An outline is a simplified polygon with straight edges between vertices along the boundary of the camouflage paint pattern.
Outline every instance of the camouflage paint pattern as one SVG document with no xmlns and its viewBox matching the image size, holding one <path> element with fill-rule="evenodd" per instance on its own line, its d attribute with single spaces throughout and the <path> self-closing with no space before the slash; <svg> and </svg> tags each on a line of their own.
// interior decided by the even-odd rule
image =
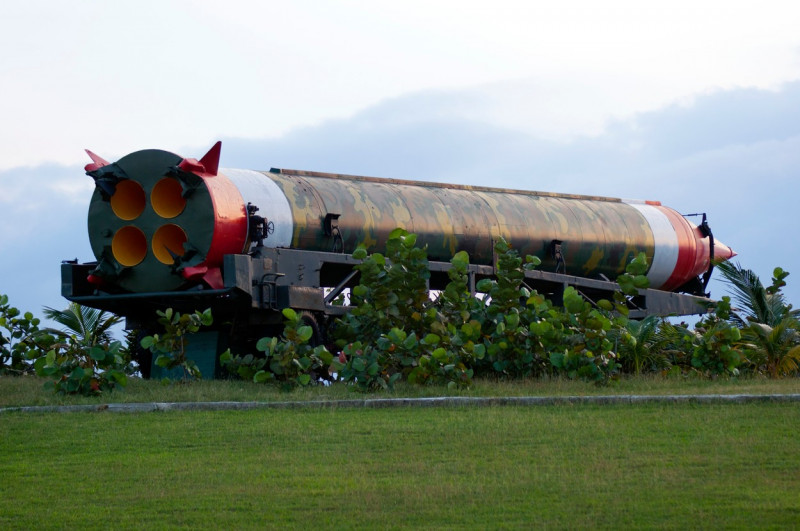
<svg viewBox="0 0 800 531">
<path fill-rule="evenodd" d="M 389 234 L 399 226 L 418 235 L 418 244 L 427 246 L 430 260 L 447 261 L 458 251 L 466 251 L 474 264 L 493 264 L 495 242 L 502 236 L 521 253 L 541 257 L 544 270 L 555 270 L 557 264 L 550 254 L 553 240 L 561 240 L 567 275 L 615 278 L 635 255 L 644 251 L 650 261 L 654 253 L 654 237 L 646 218 L 635 208 L 617 199 L 328 174 L 287 170 L 274 170 L 260 174 L 274 182 L 286 197 L 291 213 L 291 248 L 307 250 L 334 251 L 334 238 L 325 232 L 326 214 L 337 214 L 343 252 L 352 253 L 360 244 L 373 252 L 382 252 Z M 182 157 L 160 150 L 144 150 L 130 155 L 90 173 L 98 183 L 89 206 L 89 239 L 98 264 L 92 275 L 112 286 L 135 292 L 175 290 L 202 279 L 205 270 L 219 269 L 224 254 L 245 252 L 248 245 L 245 199 L 232 181 L 223 175 L 201 176 L 177 169 Z M 165 178 L 174 178 L 181 184 L 174 196 L 163 197 L 154 190 Z M 181 205 L 168 215 L 153 205 L 162 201 L 168 206 Z M 161 239 L 156 232 L 169 224 L 174 236 Z M 261 214 L 270 218 L 270 205 L 258 205 Z M 130 191 L 141 186 L 140 197 Z"/>
<path fill-rule="evenodd" d="M 637 210 L 618 199 L 418 182 L 284 170 L 263 173 L 278 185 L 287 197 L 292 208 L 294 221 L 292 248 L 330 252 L 333 248 L 333 238 L 324 234 L 324 219 L 328 213 L 339 214 L 338 224 L 346 254 L 363 245 L 370 251 L 381 251 L 390 232 L 398 226 L 418 235 L 418 244 L 427 246 L 430 260 L 448 261 L 457 251 L 465 250 L 473 263 L 492 264 L 494 242 L 501 236 L 511 243 L 522 255 L 529 254 L 543 258 L 543 268 L 554 270 L 556 263 L 549 253 L 553 240 L 561 240 L 567 274 L 596 278 L 602 274 L 612 279 L 622 272 L 629 261 L 642 251 L 651 261 L 654 253 L 654 238 L 647 221 Z"/>
</svg>

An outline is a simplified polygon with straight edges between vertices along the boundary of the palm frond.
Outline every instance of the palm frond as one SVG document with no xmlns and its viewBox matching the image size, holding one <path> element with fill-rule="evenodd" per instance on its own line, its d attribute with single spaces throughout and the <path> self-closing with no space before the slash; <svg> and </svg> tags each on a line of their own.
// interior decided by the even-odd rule
<svg viewBox="0 0 800 531">
<path fill-rule="evenodd" d="M 779 370 L 781 374 L 791 374 L 797 372 L 800 367 L 800 345 L 797 345 L 788 351 L 781 360 L 779 366 Z"/>
<path fill-rule="evenodd" d="M 742 268 L 739 264 L 726 261 L 715 265 L 723 277 L 724 282 L 731 286 L 731 295 L 737 312 L 741 312 L 745 317 L 738 316 L 738 320 L 743 326 L 749 320 L 767 324 L 774 324 L 776 320 L 776 312 L 781 315 L 782 298 L 779 294 L 770 296 L 756 274 L 751 270 Z"/>
<path fill-rule="evenodd" d="M 50 328 L 50 332 L 63 337 L 73 335 L 80 339 L 82 343 L 89 345 L 105 342 L 109 339 L 108 332 L 110 328 L 122 320 L 119 316 L 100 310 L 71 302 L 66 310 L 57 310 L 50 307 L 44 307 L 43 312 L 46 317 L 61 325 L 64 329 L 58 330 Z"/>
</svg>

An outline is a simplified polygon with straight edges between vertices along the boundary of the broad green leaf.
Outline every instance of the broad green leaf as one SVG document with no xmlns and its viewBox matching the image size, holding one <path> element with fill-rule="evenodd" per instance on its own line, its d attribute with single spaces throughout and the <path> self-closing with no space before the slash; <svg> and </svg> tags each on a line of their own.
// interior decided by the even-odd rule
<svg viewBox="0 0 800 531">
<path fill-rule="evenodd" d="M 402 342 L 403 346 L 406 350 L 410 350 L 417 346 L 418 342 L 417 338 L 415 334 L 416 333 L 412 333 Z"/>
<path fill-rule="evenodd" d="M 432 333 L 428 333 L 423 340 L 424 343 L 431 346 L 436 345 L 440 342 L 441 338 L 437 335 Z"/>
<path fill-rule="evenodd" d="M 455 254 L 451 260 L 452 265 L 458 265 L 465 266 L 469 265 L 469 254 L 465 251 L 460 251 Z"/>
<path fill-rule="evenodd" d="M 409 234 L 408 233 L 405 229 L 398 227 L 391 231 L 388 237 L 389 240 L 399 239 L 401 236 L 405 236 Z"/>
<path fill-rule="evenodd" d="M 268 355 L 272 350 L 271 346 L 274 338 L 268 337 L 264 337 L 259 339 L 256 345 L 256 349 L 261 352 L 266 352 Z"/>
<path fill-rule="evenodd" d="M 307 343 L 313 335 L 313 330 L 311 326 L 302 326 L 298 328 L 298 336 L 301 343 Z"/>
<path fill-rule="evenodd" d="M 477 282 L 476 287 L 476 291 L 482 293 L 489 293 L 494 285 L 494 281 L 488 278 L 484 278 Z"/>
<path fill-rule="evenodd" d="M 412 248 L 415 246 L 417 239 L 417 235 L 415 234 L 410 234 L 406 235 L 403 241 L 403 245 L 407 248 Z"/>
<path fill-rule="evenodd" d="M 267 381 L 272 379 L 273 377 L 272 373 L 264 370 L 258 370 L 253 377 L 253 381 L 256 383 L 263 383 Z"/>
</svg>

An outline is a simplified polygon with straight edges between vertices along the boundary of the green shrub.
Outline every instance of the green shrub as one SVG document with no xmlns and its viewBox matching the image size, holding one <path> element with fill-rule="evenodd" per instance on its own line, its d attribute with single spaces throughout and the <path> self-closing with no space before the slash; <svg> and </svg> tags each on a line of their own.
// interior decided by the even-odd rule
<svg viewBox="0 0 800 531">
<path fill-rule="evenodd" d="M 291 309 L 286 307 L 282 312 L 286 320 L 282 339 L 275 337 L 267 337 L 259 339 L 256 349 L 264 353 L 264 364 L 253 360 L 253 365 L 243 371 L 247 374 L 258 367 L 252 375 L 253 381 L 261 383 L 274 381 L 286 389 L 314 384 L 329 379 L 329 369 L 334 356 L 322 345 L 311 346 L 310 341 L 314 334 L 314 329 L 308 325 L 304 325 L 301 316 Z M 222 362 L 231 367 L 235 366 L 235 359 L 228 354 Z M 241 369 L 244 360 L 240 360 L 237 372 Z"/>
<path fill-rule="evenodd" d="M 36 318 L 29 312 L 22 313 L 18 308 L 11 306 L 7 295 L 0 294 L 0 374 L 18 375 L 32 372 L 34 368 L 32 362 L 46 354 L 50 349 L 55 340 L 53 336 L 39 328 L 40 320 Z"/>
<path fill-rule="evenodd" d="M 194 379 L 199 379 L 203 376 L 195 361 L 188 358 L 187 353 L 188 336 L 199 331 L 203 326 L 210 326 L 213 322 L 213 318 L 210 308 L 202 312 L 196 311 L 192 314 L 183 314 L 176 312 L 171 307 L 163 311 L 157 311 L 158 323 L 164 327 L 164 333 L 143 337 L 140 343 L 143 348 L 148 349 L 156 355 L 155 364 L 165 369 L 170 370 L 177 368 L 181 369 L 184 382 Z"/>
<path fill-rule="evenodd" d="M 86 396 L 99 395 L 106 391 L 112 391 L 118 386 L 125 386 L 127 382 L 127 375 L 122 369 L 126 364 L 120 352 L 122 343 L 115 341 L 108 345 L 62 345 L 47 352 L 45 356 L 39 358 L 34 362 L 37 375 L 53 379 L 45 385 L 62 394 L 78 394 Z"/>
</svg>

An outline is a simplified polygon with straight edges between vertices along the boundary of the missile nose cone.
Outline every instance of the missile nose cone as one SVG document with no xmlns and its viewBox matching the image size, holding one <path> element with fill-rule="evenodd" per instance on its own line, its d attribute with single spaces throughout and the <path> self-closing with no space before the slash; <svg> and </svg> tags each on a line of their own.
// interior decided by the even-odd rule
<svg viewBox="0 0 800 531">
<path fill-rule="evenodd" d="M 714 241 L 714 260 L 728 260 L 738 255 L 726 245 L 719 241 Z"/>
</svg>

